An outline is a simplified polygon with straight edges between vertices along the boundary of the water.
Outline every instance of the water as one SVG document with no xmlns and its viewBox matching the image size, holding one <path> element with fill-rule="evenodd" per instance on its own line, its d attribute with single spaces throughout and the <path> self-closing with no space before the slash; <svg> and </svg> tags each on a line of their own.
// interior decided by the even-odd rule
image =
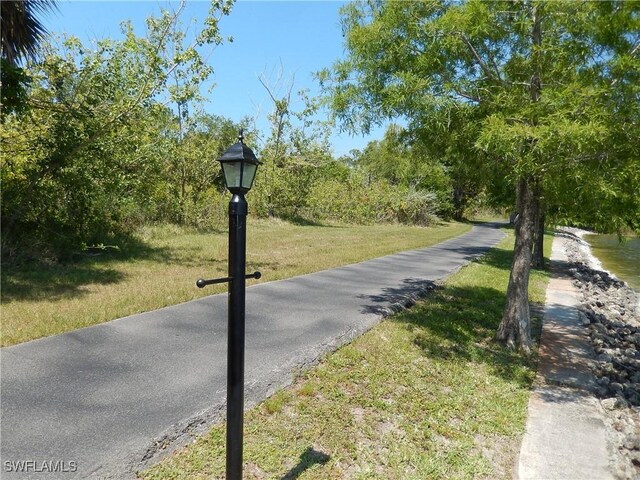
<svg viewBox="0 0 640 480">
<path fill-rule="evenodd" d="M 640 237 L 627 237 L 621 244 L 616 235 L 585 235 L 584 239 L 591 245 L 591 249 L 593 253 L 600 261 L 605 269 L 611 272 L 621 279 L 625 281 L 637 291 L 640 291 Z"/>
</svg>

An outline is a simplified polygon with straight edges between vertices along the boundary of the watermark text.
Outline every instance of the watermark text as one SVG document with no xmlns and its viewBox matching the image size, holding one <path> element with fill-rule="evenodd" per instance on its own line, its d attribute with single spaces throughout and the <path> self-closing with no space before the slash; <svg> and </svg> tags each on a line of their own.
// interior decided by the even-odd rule
<svg viewBox="0 0 640 480">
<path fill-rule="evenodd" d="M 72 473 L 77 471 L 78 466 L 76 461 L 54 460 L 5 460 L 3 463 L 3 468 L 5 472 L 26 473 Z"/>
</svg>

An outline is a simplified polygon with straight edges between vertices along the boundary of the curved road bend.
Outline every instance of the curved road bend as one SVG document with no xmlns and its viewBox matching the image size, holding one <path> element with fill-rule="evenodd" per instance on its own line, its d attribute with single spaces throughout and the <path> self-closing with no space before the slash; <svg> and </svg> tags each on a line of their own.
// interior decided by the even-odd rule
<svg viewBox="0 0 640 480">
<path fill-rule="evenodd" d="M 147 457 L 154 461 L 154 446 L 163 438 L 174 445 L 188 438 L 189 432 L 201 431 L 221 416 L 225 399 L 227 294 L 220 294 L 74 331 L 1 349 L 1 478 L 129 478 Z M 504 235 L 497 224 L 476 225 L 470 232 L 432 247 L 395 254 L 347 266 L 250 287 L 247 291 L 245 390 L 247 406 L 255 403 L 291 380 L 291 372 L 313 363 L 322 355 L 369 329 L 398 304 L 424 292 L 433 281 L 442 279 L 497 243 Z"/>
</svg>

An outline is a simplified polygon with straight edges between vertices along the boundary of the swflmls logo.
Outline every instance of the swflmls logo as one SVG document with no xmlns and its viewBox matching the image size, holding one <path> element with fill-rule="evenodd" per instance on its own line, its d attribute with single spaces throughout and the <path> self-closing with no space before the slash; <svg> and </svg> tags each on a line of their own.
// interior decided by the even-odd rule
<svg viewBox="0 0 640 480">
<path fill-rule="evenodd" d="M 53 460 L 36 461 L 32 460 L 24 460 L 16 461 L 8 460 L 3 463 L 5 473 L 6 472 L 29 473 L 72 473 L 77 471 L 77 462 L 73 461 Z"/>
</svg>

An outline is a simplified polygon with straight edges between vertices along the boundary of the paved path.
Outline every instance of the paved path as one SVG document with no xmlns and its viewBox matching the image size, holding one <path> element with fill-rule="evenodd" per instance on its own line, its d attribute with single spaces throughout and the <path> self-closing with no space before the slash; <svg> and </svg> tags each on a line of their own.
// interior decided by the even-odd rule
<svg viewBox="0 0 640 480">
<path fill-rule="evenodd" d="M 570 278 L 562 275 L 562 264 L 567 261 L 563 244 L 566 240 L 558 236 L 554 238 L 551 260 L 552 277 L 547 289 L 540 349 L 540 360 L 536 385 L 530 399 L 528 409 L 529 414 L 518 463 L 517 477 L 521 480 L 606 480 L 614 478 L 608 467 L 609 459 L 604 418 L 599 402 L 591 392 L 595 386 L 595 377 L 589 369 L 589 360 L 593 354 L 585 328 L 582 324 L 577 310 L 578 294 Z"/>
<path fill-rule="evenodd" d="M 226 293 L 31 342 L 1 349 L 1 448 L 1 478 L 124 478 L 146 458 L 153 459 L 164 444 L 175 445 L 219 419 L 225 399 L 226 377 Z M 372 327 L 391 308 L 423 293 L 434 280 L 441 279 L 479 255 L 504 236 L 496 225 L 477 225 L 468 233 L 430 248 L 409 251 L 327 271 L 253 286 L 247 289 L 246 364 L 246 403 L 251 406 L 290 381 L 292 373 L 315 362 L 324 354 Z M 25 466 L 31 473 L 15 474 L 19 462 L 32 461 Z M 48 475 L 34 470 L 59 470 Z"/>
</svg>

